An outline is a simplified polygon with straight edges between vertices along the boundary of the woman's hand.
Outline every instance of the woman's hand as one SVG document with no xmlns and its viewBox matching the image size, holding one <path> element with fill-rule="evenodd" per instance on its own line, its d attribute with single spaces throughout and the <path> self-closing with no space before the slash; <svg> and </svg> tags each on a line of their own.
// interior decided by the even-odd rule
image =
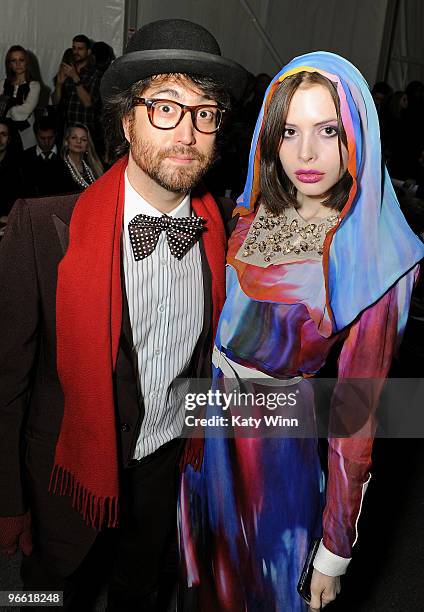
<svg viewBox="0 0 424 612">
<path fill-rule="evenodd" d="M 61 63 L 59 70 L 56 76 L 57 81 L 56 81 L 58 85 L 63 85 L 64 81 L 66 80 L 67 76 L 64 69 L 64 65 L 65 64 Z"/>
<path fill-rule="evenodd" d="M 341 589 L 339 576 L 334 577 L 325 575 L 314 568 L 311 581 L 311 601 L 309 611 L 314 612 L 319 611 L 336 598 Z"/>
<path fill-rule="evenodd" d="M 75 66 L 64 63 L 62 63 L 63 69 L 65 76 L 71 78 L 74 82 L 78 82 L 80 79 L 79 75 L 75 67 Z"/>
</svg>

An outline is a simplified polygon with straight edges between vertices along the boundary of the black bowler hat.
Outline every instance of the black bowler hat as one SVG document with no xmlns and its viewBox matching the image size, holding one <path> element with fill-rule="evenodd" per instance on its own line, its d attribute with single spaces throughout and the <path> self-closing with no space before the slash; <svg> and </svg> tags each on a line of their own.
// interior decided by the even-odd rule
<svg viewBox="0 0 424 612">
<path fill-rule="evenodd" d="M 101 93 L 103 98 L 118 91 L 124 90 L 137 81 L 156 74 L 177 73 L 210 77 L 220 84 L 237 99 L 241 98 L 246 85 L 247 75 L 243 67 L 231 60 L 222 57 L 219 45 L 213 35 L 203 27 L 190 21 L 178 19 L 153 21 L 139 29 L 129 41 L 123 55 L 115 60 L 106 71 L 101 82 Z"/>
</svg>

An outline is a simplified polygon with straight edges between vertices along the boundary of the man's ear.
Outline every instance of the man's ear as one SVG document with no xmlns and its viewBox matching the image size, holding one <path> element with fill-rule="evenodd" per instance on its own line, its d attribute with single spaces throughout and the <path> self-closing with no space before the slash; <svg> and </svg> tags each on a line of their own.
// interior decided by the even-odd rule
<svg viewBox="0 0 424 612">
<path fill-rule="evenodd" d="M 88 55 L 91 55 L 92 52 L 90 48 L 88 50 Z"/>
<path fill-rule="evenodd" d="M 129 129 L 130 119 L 128 115 L 127 115 L 122 118 L 122 125 L 125 137 L 128 142 L 130 142 Z"/>
</svg>

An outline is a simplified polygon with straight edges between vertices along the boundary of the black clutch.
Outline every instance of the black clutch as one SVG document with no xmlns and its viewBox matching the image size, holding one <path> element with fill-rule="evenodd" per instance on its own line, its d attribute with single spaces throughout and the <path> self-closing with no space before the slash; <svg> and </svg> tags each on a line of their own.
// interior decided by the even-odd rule
<svg viewBox="0 0 424 612">
<path fill-rule="evenodd" d="M 311 599 L 311 580 L 314 567 L 313 566 L 313 562 L 321 540 L 319 539 L 314 539 L 311 544 L 304 566 L 301 573 L 299 581 L 297 586 L 297 590 L 301 597 L 309 604 Z"/>
</svg>

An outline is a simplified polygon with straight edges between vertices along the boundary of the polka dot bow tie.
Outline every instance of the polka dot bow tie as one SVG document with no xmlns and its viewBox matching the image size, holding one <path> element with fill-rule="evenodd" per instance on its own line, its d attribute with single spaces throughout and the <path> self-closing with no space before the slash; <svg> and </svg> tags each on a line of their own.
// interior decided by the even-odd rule
<svg viewBox="0 0 424 612">
<path fill-rule="evenodd" d="M 199 234 L 203 228 L 205 221 L 202 217 L 192 217 L 176 218 L 165 215 L 161 217 L 154 217 L 142 214 L 138 214 L 128 223 L 129 235 L 135 260 L 138 261 L 150 255 L 156 247 L 161 231 L 165 232 L 171 254 L 179 260 L 184 256 L 196 241 Z"/>
</svg>

